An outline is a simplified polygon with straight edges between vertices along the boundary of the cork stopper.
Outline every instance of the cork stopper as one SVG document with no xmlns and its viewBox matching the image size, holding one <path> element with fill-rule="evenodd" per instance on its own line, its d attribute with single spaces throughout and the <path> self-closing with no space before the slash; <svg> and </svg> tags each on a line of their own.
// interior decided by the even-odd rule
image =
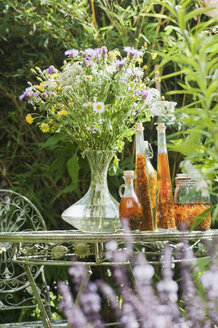
<svg viewBox="0 0 218 328">
<path fill-rule="evenodd" d="M 161 133 L 165 132 L 166 128 L 164 123 L 158 123 L 157 130 L 159 133 L 163 132 Z"/>
<path fill-rule="evenodd" d="M 136 132 L 140 132 L 144 131 L 144 127 L 143 127 L 142 123 L 136 123 Z"/>
<path fill-rule="evenodd" d="M 126 170 L 123 172 L 123 176 L 124 178 L 126 183 L 131 183 L 131 181 L 135 178 L 134 171 L 132 170 Z"/>
</svg>

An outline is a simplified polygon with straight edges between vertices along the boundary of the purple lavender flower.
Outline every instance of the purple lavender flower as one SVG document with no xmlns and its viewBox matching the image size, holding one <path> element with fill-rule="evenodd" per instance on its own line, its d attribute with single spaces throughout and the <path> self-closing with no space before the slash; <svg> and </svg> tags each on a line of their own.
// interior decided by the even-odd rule
<svg viewBox="0 0 218 328">
<path fill-rule="evenodd" d="M 108 53 L 107 48 L 106 46 L 102 46 L 101 50 L 101 54 L 103 58 L 106 58 L 107 56 L 107 51 Z"/>
<path fill-rule="evenodd" d="M 79 52 L 77 49 L 71 49 L 66 51 L 65 50 L 65 55 L 69 57 L 70 58 L 74 58 L 78 56 Z"/>
<path fill-rule="evenodd" d="M 143 56 L 143 52 L 133 48 L 134 47 L 131 47 L 127 46 L 126 48 L 125 46 L 123 50 L 128 54 L 130 58 L 133 58 L 134 56 L 139 57 Z"/>
<path fill-rule="evenodd" d="M 33 88 L 31 87 L 29 87 L 25 89 L 24 93 L 20 96 L 19 97 L 20 100 L 23 100 L 25 98 L 30 99 L 33 94 L 33 90 L 32 92 Z"/>
</svg>

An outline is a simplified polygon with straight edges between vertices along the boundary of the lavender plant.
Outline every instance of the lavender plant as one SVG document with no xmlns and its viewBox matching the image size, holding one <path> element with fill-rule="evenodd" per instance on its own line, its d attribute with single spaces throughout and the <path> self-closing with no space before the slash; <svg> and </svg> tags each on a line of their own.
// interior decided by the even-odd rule
<svg viewBox="0 0 218 328">
<path fill-rule="evenodd" d="M 79 292 L 77 300 L 73 300 L 71 291 L 68 285 L 64 282 L 59 283 L 59 291 L 63 297 L 60 306 L 69 323 L 70 327 L 95 327 L 100 328 L 105 327 L 105 323 L 101 313 L 102 297 L 107 299 L 109 305 L 112 313 L 115 314 L 117 323 L 119 327 L 130 328 L 155 328 L 214 327 L 218 324 L 217 287 L 218 267 L 216 263 L 216 250 L 217 240 L 210 247 L 211 263 L 209 269 L 201 275 L 200 280 L 203 293 L 199 293 L 193 275 L 196 270 L 196 259 L 191 249 L 186 241 L 182 242 L 179 255 L 181 272 L 181 286 L 173 279 L 172 262 L 172 248 L 167 244 L 164 249 L 162 268 L 162 279 L 154 286 L 154 268 L 147 260 L 143 253 L 134 253 L 131 238 L 126 242 L 126 248 L 120 249 L 115 241 L 109 241 L 106 245 L 106 255 L 108 260 L 112 262 L 113 273 L 116 283 L 116 290 L 118 287 L 118 293 L 106 282 L 98 279 L 94 282 L 88 282 L 87 269 L 83 266 L 73 266 L 69 271 L 70 276 L 75 288 Z M 127 267 L 126 262 L 132 266 L 133 283 L 129 278 L 127 271 Z M 180 303 L 179 300 L 179 289 L 182 289 Z M 122 302 L 119 302 L 118 295 L 121 296 Z"/>
</svg>

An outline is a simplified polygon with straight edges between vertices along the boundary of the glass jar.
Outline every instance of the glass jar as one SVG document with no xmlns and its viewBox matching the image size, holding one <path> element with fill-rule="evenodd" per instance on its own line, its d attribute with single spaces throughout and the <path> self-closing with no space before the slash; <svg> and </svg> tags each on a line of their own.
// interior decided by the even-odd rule
<svg viewBox="0 0 218 328">
<path fill-rule="evenodd" d="M 122 184 L 119 189 L 119 194 L 122 199 L 121 200 L 119 208 L 119 215 L 121 223 L 122 224 L 127 219 L 130 230 L 139 230 L 142 221 L 143 215 L 143 208 L 135 192 L 133 187 L 134 171 L 124 171 L 124 175 L 123 177 L 125 181 L 125 184 Z M 124 194 L 121 193 L 122 188 L 124 188 Z"/>
<path fill-rule="evenodd" d="M 175 181 L 176 181 L 176 188 L 174 194 L 174 205 L 176 226 L 178 230 L 189 230 L 192 226 L 197 216 L 204 212 L 206 210 L 210 208 L 210 199 L 209 194 L 203 197 L 201 191 L 196 192 L 195 188 L 196 182 L 191 179 L 187 174 L 177 174 Z M 199 224 L 193 229 L 196 230 L 204 231 L 209 229 L 211 225 L 211 213 L 208 213 L 203 220 L 199 220 Z"/>
</svg>

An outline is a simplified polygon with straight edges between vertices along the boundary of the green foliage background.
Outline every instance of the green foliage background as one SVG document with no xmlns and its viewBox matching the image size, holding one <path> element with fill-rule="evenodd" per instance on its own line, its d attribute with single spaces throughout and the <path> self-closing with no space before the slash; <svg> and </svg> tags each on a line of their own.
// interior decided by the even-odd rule
<svg viewBox="0 0 218 328">
<path fill-rule="evenodd" d="M 64 57 L 64 51 L 73 48 L 80 49 L 105 45 L 110 49 L 117 48 L 121 49 L 127 45 L 139 48 L 147 41 L 149 51 L 159 53 L 154 61 L 150 56 L 144 59 L 147 66 L 147 75 L 152 78 L 157 69 L 162 77 L 161 93 L 168 100 L 177 102 L 177 122 L 183 122 L 183 129 L 178 131 L 175 127 L 168 127 L 167 132 L 171 139 L 169 156 L 170 166 L 173 184 L 175 176 L 180 170 L 180 163 L 184 158 L 189 159 L 202 170 L 205 179 L 209 179 L 212 183 L 211 198 L 214 207 L 217 202 L 217 185 L 214 180 L 218 175 L 218 166 L 217 93 L 218 87 L 217 34 L 209 30 L 217 23 L 203 13 L 205 9 L 201 7 L 198 1 L 172 0 L 155 1 L 145 0 L 61 0 L 0 0 L 0 157 L 0 187 L 12 189 L 28 197 L 38 207 L 45 219 L 48 229 L 71 229 L 61 218 L 62 211 L 82 196 L 88 188 L 90 175 L 87 161 L 76 152 L 76 147 L 63 137 L 43 135 L 37 128 L 26 123 L 24 118 L 30 109 L 25 102 L 20 102 L 18 97 L 27 86 L 26 81 L 33 79 L 29 68 L 38 66 L 44 69 L 51 65 L 61 68 Z M 113 195 L 118 199 L 117 189 L 122 182 L 122 170 L 127 169 L 134 169 L 134 143 L 126 143 L 125 149 L 120 156 L 120 166 L 115 176 L 109 178 L 109 186 Z M 145 137 L 153 146 L 155 155 L 153 163 L 156 168 L 156 118 L 145 124 Z M 214 220 L 218 217 L 218 211 L 215 207 L 213 211 Z M 56 279 L 63 279 L 61 271 Z M 54 279 L 52 270 L 49 278 Z"/>
</svg>

